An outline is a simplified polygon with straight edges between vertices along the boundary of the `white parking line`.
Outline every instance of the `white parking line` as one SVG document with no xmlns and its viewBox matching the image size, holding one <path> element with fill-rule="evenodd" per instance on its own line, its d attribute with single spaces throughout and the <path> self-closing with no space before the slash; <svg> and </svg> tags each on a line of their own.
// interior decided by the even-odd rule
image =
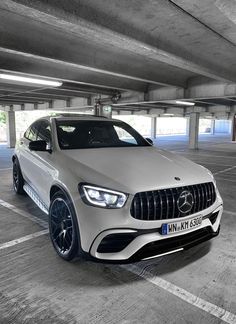
<svg viewBox="0 0 236 324">
<path fill-rule="evenodd" d="M 183 154 L 188 155 L 199 157 L 205 157 L 218 158 L 222 158 L 226 159 L 227 158 L 236 159 L 236 157 L 232 156 L 222 155 L 224 156 L 218 155 L 202 154 L 197 154 L 189 152 L 185 152 L 181 151 L 181 153 L 185 153 Z M 174 151 L 177 152 L 179 151 Z"/>
<path fill-rule="evenodd" d="M 13 169 L 11 168 L 4 168 L 0 169 L 0 171 L 11 170 Z"/>
<path fill-rule="evenodd" d="M 6 208 L 11 210 L 16 213 L 28 219 L 29 219 L 34 222 L 45 228 L 48 228 L 48 223 L 45 221 L 37 217 L 36 217 L 25 211 L 20 209 L 13 205 L 7 202 L 0 199 L 0 205 Z"/>
<path fill-rule="evenodd" d="M 147 271 L 147 266 L 141 268 L 136 265 L 128 266 L 121 266 L 121 267 L 143 278 L 149 282 L 159 287 L 183 300 L 188 303 L 212 315 L 229 324 L 236 324 L 236 315 L 226 310 L 195 295 L 159 277 L 152 274 L 151 272 Z"/>
<path fill-rule="evenodd" d="M 236 168 L 236 166 L 232 166 L 232 167 L 227 168 L 217 172 L 213 173 L 215 175 L 221 174 L 232 170 Z"/>
<path fill-rule="evenodd" d="M 223 212 L 224 213 L 231 215 L 236 216 L 236 212 L 229 211 L 224 209 Z"/>
<path fill-rule="evenodd" d="M 227 181 L 231 182 L 236 183 L 236 180 L 233 180 L 221 177 L 220 175 L 216 175 L 217 179 L 216 177 L 218 183 L 218 181 Z"/>
<path fill-rule="evenodd" d="M 215 165 L 219 166 L 232 167 L 232 163 L 231 165 L 227 164 L 216 163 L 212 162 L 207 162 L 203 161 L 205 162 L 201 162 L 199 163 L 206 165 L 204 164 L 209 165 Z M 197 161 L 196 163 L 198 163 Z"/>
<path fill-rule="evenodd" d="M 20 238 L 0 244 L 0 250 L 11 247 L 18 244 L 32 239 L 43 235 L 48 234 L 49 231 L 47 230 L 41 230 L 43 231 L 36 232 L 32 234 L 30 234 Z"/>
</svg>

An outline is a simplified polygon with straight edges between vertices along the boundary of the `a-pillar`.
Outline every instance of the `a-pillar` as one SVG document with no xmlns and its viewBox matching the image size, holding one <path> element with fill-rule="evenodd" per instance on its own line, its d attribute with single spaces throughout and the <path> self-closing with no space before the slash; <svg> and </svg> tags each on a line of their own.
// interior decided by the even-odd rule
<svg viewBox="0 0 236 324">
<path fill-rule="evenodd" d="M 189 129 L 189 148 L 192 149 L 198 149 L 198 143 L 199 125 L 199 121 L 200 113 L 198 112 L 194 112 L 190 114 Z"/>
<path fill-rule="evenodd" d="M 234 115 L 232 121 L 232 141 L 236 141 L 236 115 Z"/>
<path fill-rule="evenodd" d="M 16 135 L 15 118 L 15 113 L 11 108 L 11 110 L 7 112 L 7 139 L 8 147 L 13 148 L 15 147 L 16 139 Z"/>
<path fill-rule="evenodd" d="M 156 137 L 157 123 L 157 118 L 155 117 L 151 117 L 151 137 L 155 139 Z"/>
</svg>

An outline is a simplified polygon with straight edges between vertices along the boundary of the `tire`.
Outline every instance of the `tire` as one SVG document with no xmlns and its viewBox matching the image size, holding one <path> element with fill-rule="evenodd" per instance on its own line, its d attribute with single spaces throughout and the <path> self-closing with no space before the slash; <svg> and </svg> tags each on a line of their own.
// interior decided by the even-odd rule
<svg viewBox="0 0 236 324">
<path fill-rule="evenodd" d="M 67 195 L 61 191 L 57 191 L 53 196 L 51 200 L 49 211 L 49 231 L 51 240 L 54 248 L 60 257 L 67 261 L 71 261 L 71 260 L 80 255 L 81 248 L 79 230 L 76 215 L 73 204 Z"/>
<path fill-rule="evenodd" d="M 15 158 L 13 162 L 13 188 L 16 193 L 21 195 L 25 194 L 23 187 L 24 185 L 24 179 L 22 175 L 19 163 L 17 158 Z"/>
</svg>

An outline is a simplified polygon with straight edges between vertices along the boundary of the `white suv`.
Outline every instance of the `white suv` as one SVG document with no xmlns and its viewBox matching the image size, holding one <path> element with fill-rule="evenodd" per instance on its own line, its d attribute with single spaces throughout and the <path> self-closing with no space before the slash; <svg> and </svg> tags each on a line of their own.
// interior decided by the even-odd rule
<svg viewBox="0 0 236 324">
<path fill-rule="evenodd" d="M 144 138 L 126 123 L 118 120 L 92 116 L 68 115 L 40 118 L 30 126 L 16 147 L 13 159 L 13 181 L 15 191 L 20 194 L 26 192 L 43 211 L 49 215 L 49 226 L 52 243 L 58 254 L 66 260 L 71 260 L 76 256 L 81 255 L 108 261 L 132 261 L 150 258 L 186 249 L 215 236 L 219 233 L 221 215 L 223 210 L 222 201 L 212 174 L 205 168 L 179 156 L 152 146 L 151 141 Z"/>
</svg>

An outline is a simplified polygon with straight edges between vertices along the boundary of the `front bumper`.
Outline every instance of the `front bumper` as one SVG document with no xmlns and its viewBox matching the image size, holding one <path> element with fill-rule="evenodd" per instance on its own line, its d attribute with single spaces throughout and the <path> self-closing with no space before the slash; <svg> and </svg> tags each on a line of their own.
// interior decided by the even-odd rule
<svg viewBox="0 0 236 324">
<path fill-rule="evenodd" d="M 106 230 L 97 235 L 91 246 L 89 253 L 94 258 L 105 261 L 126 261 L 131 262 L 156 257 L 190 248 L 198 244 L 208 240 L 218 235 L 220 227 L 220 221 L 224 206 L 220 205 L 209 213 L 204 215 L 204 210 L 202 214 L 203 216 L 203 220 L 201 226 L 194 229 L 167 235 L 162 235 L 160 228 L 143 229 L 119 228 Z M 194 218 L 194 215 L 192 215 L 183 219 Z M 172 218 L 169 222 L 174 222 Z M 167 220 L 162 222 L 168 222 Z"/>
</svg>

